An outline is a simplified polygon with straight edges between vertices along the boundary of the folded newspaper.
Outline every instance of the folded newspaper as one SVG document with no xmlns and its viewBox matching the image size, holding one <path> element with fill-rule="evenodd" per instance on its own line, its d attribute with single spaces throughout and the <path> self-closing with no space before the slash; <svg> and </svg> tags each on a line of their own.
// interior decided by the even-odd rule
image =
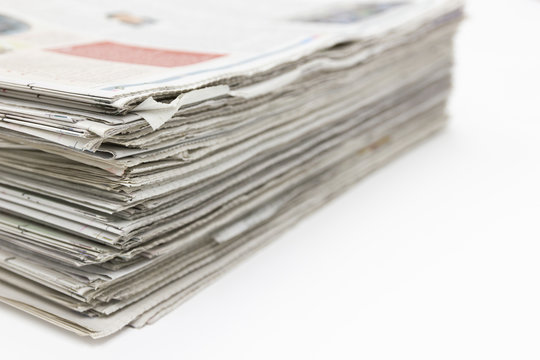
<svg viewBox="0 0 540 360">
<path fill-rule="evenodd" d="M 76 333 L 100 338 L 128 326 L 141 327 L 157 320 L 247 256 L 377 168 L 445 125 L 445 103 L 451 86 L 452 37 L 463 14 L 460 0 L 428 0 L 379 2 L 278 0 L 259 2 L 201 0 L 183 4 L 173 1 L 93 1 L 0 1 L 0 195 L 0 300 Z"/>
</svg>

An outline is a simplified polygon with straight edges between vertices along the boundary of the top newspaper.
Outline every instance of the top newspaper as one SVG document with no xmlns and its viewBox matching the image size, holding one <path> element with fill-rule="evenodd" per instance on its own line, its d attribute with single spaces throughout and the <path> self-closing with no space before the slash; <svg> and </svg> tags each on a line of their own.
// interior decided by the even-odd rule
<svg viewBox="0 0 540 360">
<path fill-rule="evenodd" d="M 183 106 L 224 95 L 249 98 L 282 86 L 307 73 L 344 66 L 391 46 L 396 32 L 418 27 L 424 19 L 437 19 L 437 14 L 444 15 L 459 7 L 460 1 L 433 0 L 370 2 L 291 1 L 280 0 L 247 5 L 242 1 L 223 2 L 208 0 L 185 3 L 174 1 L 93 1 L 76 3 L 64 0 L 33 2 L 21 0 L 3 4 L 0 16 L 0 87 L 5 96 L 50 105 L 49 110 L 55 110 L 54 105 L 106 114 L 135 113 L 146 120 L 156 130 Z M 343 43 L 361 40 L 366 46 L 352 58 L 333 59 L 321 56 L 321 52 Z M 109 116 L 97 117 L 100 122 L 110 124 L 121 120 Z M 96 126 L 91 131 L 101 135 L 107 130 Z M 15 101 L 11 104 L 4 102 L 4 107 L 22 105 Z M 121 119 L 125 122 L 134 121 L 134 117 Z"/>
</svg>

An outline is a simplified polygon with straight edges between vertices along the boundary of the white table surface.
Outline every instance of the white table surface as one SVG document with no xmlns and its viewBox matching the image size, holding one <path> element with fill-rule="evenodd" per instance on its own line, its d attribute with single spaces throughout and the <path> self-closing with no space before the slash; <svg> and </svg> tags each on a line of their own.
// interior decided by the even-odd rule
<svg viewBox="0 0 540 360">
<path fill-rule="evenodd" d="M 467 17 L 456 39 L 455 89 L 449 107 L 451 122 L 446 130 L 366 179 L 346 194 L 323 209 L 157 323 L 142 330 L 127 329 L 114 337 L 97 341 L 78 337 L 4 305 L 0 305 L 0 359 L 280 359 L 534 359 L 540 358 L 540 109 L 540 0 L 470 0 Z"/>
</svg>

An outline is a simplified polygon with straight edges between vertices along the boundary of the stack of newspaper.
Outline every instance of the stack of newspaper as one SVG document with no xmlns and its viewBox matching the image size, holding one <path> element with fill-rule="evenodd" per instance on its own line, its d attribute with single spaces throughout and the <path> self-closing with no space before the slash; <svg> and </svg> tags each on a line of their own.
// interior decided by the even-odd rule
<svg viewBox="0 0 540 360">
<path fill-rule="evenodd" d="M 156 2 L 150 9 L 146 1 L 43 2 L 20 0 L 1 6 L 0 27 L 0 300 L 79 334 L 102 338 L 128 325 L 140 327 L 155 321 L 250 253 L 396 155 L 443 126 L 445 104 L 450 88 L 453 34 L 462 15 L 462 3 L 452 0 L 319 3 L 286 0 L 250 3 L 201 0 L 181 6 L 172 1 Z"/>
</svg>

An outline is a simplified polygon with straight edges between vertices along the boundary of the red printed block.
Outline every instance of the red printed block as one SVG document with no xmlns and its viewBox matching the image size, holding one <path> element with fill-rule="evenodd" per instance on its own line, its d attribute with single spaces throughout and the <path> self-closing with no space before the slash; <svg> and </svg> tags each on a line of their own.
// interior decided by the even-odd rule
<svg viewBox="0 0 540 360">
<path fill-rule="evenodd" d="M 223 56 L 225 56 L 221 54 L 201 53 L 150 48 L 121 44 L 112 42 L 98 42 L 93 43 L 53 49 L 49 49 L 49 51 L 65 54 L 101 60 L 162 67 L 175 67 L 189 65 L 202 62 Z"/>
</svg>

